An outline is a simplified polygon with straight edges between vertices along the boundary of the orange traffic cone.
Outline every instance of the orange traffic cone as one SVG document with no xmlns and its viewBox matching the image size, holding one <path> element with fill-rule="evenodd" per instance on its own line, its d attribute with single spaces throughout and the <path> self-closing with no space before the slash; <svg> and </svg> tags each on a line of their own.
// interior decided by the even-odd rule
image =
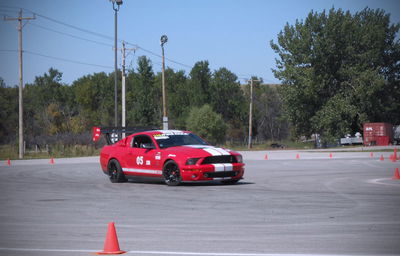
<svg viewBox="0 0 400 256">
<path fill-rule="evenodd" d="M 396 168 L 395 170 L 394 177 L 393 175 L 392 179 L 400 180 L 400 175 L 399 168 Z"/>
<path fill-rule="evenodd" d="M 373 152 L 370 152 L 370 156 L 372 159 L 374 155 Z"/>
<path fill-rule="evenodd" d="M 110 222 L 108 225 L 108 229 L 105 242 L 104 244 L 104 248 L 102 252 L 98 252 L 95 254 L 99 255 L 116 254 L 122 254 L 127 252 L 125 251 L 120 250 L 117 236 L 115 227 L 114 222 Z"/>
<path fill-rule="evenodd" d="M 400 157 L 397 156 L 397 148 L 394 148 L 394 154 L 393 154 L 395 159 L 398 160 L 400 160 Z"/>
<path fill-rule="evenodd" d="M 381 155 L 380 160 L 381 161 L 385 160 L 384 159 L 383 155 Z"/>
<path fill-rule="evenodd" d="M 296 159 L 300 159 L 300 156 L 297 152 L 296 157 Z"/>
<path fill-rule="evenodd" d="M 9 158 L 7 161 L 7 165 L 10 166 L 11 166 L 11 162 Z"/>
<path fill-rule="evenodd" d="M 390 155 L 390 159 L 392 162 L 396 162 L 397 160 L 397 159 L 396 155 L 392 154 L 394 155 Z"/>
<path fill-rule="evenodd" d="M 330 158 L 333 158 L 333 154 L 331 152 L 329 155 Z"/>
<path fill-rule="evenodd" d="M 50 164 L 54 164 L 55 162 L 54 163 L 54 158 L 51 158 L 50 160 Z"/>
<path fill-rule="evenodd" d="M 266 160 L 268 160 L 268 154 L 266 154 L 264 158 Z"/>
</svg>

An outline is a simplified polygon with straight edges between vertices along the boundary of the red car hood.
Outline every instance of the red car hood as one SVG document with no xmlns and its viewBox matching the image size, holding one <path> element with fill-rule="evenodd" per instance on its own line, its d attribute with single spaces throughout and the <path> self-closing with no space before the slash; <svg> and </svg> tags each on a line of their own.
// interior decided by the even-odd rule
<svg viewBox="0 0 400 256">
<path fill-rule="evenodd" d="M 237 153 L 233 151 L 226 149 L 216 147 L 207 145 L 186 145 L 182 146 L 178 146 L 174 147 L 166 148 L 164 152 L 170 154 L 174 154 L 185 155 L 189 157 L 205 157 L 209 156 L 228 155 L 236 155 Z"/>
</svg>

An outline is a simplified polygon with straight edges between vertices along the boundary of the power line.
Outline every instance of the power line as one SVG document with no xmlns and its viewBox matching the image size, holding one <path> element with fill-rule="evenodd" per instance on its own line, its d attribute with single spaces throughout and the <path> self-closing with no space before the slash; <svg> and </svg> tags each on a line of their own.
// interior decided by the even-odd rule
<svg viewBox="0 0 400 256">
<path fill-rule="evenodd" d="M 48 28 L 38 24 L 32 23 L 29 24 L 40 28 L 46 30 L 56 33 L 71 37 L 77 39 L 89 42 L 95 43 L 101 45 L 112 47 L 113 47 L 113 45 L 89 39 L 77 36 L 67 33 L 52 29 Z"/>
<path fill-rule="evenodd" d="M 23 51 L 26 53 L 33 55 L 35 55 L 47 58 L 54 59 L 67 62 L 84 65 L 100 67 L 104 68 L 113 69 L 113 67 L 102 65 L 95 64 L 89 63 L 73 60 L 63 58 L 52 56 L 47 55 L 39 53 L 37 53 L 29 51 Z"/>
<path fill-rule="evenodd" d="M 10 50 L 4 49 L 0 49 L 0 52 L 18 52 L 18 50 Z"/>
<path fill-rule="evenodd" d="M 113 40 L 113 37 L 95 32 L 66 23 L 49 17 L 38 13 L 28 9 L 24 8 L 16 7 L 12 6 L 0 5 L 0 7 L 4 8 L 15 9 L 21 9 L 25 11 L 29 12 L 39 17 L 46 19 L 55 23 L 69 27 L 80 31 L 100 37 L 106 38 L 112 40 Z"/>
<path fill-rule="evenodd" d="M 135 47 L 144 51 L 145 52 L 150 53 L 150 54 L 160 58 L 162 58 L 162 56 L 161 55 L 154 52 L 146 49 L 136 44 L 131 44 L 133 43 L 126 42 L 126 43 Z M 164 58 L 167 60 L 171 62 L 188 68 L 192 68 L 192 66 L 178 62 L 179 61 L 175 61 L 169 58 Z"/>
<path fill-rule="evenodd" d="M 105 68 L 112 69 L 113 67 L 102 65 L 95 64 L 83 62 L 75 60 L 67 59 L 64 58 L 47 55 L 35 52 L 25 50 L 22 52 L 27 53 L 33 55 L 39 56 L 51 59 L 67 62 L 84 65 L 100 67 Z M 4 49 L 0 49 L 0 52 L 18 52 L 18 50 L 12 50 Z"/>
<path fill-rule="evenodd" d="M 63 22 L 49 17 L 38 13 L 31 10 L 22 8 L 24 10 L 32 13 L 39 17 L 41 17 L 48 20 L 61 25 L 65 26 L 90 34 L 111 40 L 115 39 L 114 38 L 106 35 L 88 30 L 80 27 Z M 144 51 L 152 55 L 157 57 L 162 58 L 162 56 L 152 51 L 142 47 L 139 45 L 128 42 L 125 40 L 121 39 L 117 40 L 120 42 L 125 41 L 126 43 Z M 108 44 L 98 42 L 93 40 L 87 39 L 69 34 L 42 27 L 42 28 L 58 33 L 63 34 L 63 33 L 69 36 L 79 39 L 87 41 L 91 41 L 94 43 L 101 44 L 109 46 Z M 189 68 L 192 68 L 192 66 L 176 61 L 170 58 L 164 58 L 167 60 L 175 64 Z M 18 9 L 17 7 L 5 6 L 2 7 Z M 41 26 L 36 24 L 35 24 L 35 26 Z"/>
</svg>

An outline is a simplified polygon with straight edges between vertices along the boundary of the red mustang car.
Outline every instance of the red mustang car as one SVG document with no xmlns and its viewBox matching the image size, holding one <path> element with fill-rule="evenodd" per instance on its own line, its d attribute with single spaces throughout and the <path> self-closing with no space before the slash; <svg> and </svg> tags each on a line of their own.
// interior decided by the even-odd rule
<svg viewBox="0 0 400 256">
<path fill-rule="evenodd" d="M 101 149 L 100 159 L 101 167 L 104 173 L 110 177 L 111 182 L 116 183 L 125 181 L 131 177 L 139 176 L 164 178 L 166 185 L 174 186 L 186 181 L 203 181 L 220 180 L 224 183 L 232 184 L 236 183 L 243 178 L 244 170 L 244 165 L 242 157 L 239 153 L 226 149 L 213 147 L 196 135 L 188 131 L 168 130 L 155 130 L 135 133 L 111 145 L 105 146 Z"/>
</svg>

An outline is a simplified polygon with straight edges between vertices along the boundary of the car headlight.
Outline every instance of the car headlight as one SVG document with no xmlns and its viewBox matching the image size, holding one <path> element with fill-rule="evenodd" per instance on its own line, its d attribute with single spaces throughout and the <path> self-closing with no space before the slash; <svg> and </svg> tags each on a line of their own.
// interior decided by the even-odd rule
<svg viewBox="0 0 400 256">
<path fill-rule="evenodd" d="M 236 158 L 238 163 L 242 163 L 243 162 L 243 158 L 242 155 L 236 155 Z"/>
<path fill-rule="evenodd" d="M 186 165 L 195 165 L 200 158 L 189 158 L 188 160 L 187 158 Z"/>
</svg>

